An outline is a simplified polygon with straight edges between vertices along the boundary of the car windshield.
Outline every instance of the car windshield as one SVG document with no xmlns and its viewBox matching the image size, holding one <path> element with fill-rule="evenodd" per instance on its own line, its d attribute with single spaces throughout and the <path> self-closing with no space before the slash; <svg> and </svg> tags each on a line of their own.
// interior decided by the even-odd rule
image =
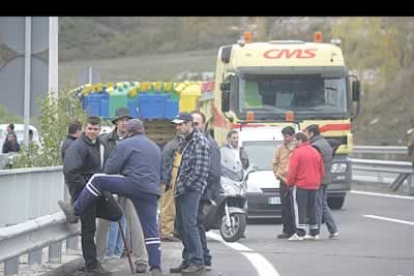
<svg viewBox="0 0 414 276">
<path fill-rule="evenodd" d="M 248 156 L 250 164 L 254 165 L 257 170 L 272 170 L 272 162 L 274 154 L 276 149 L 283 141 L 247 141 L 243 142 L 243 146 Z"/>
<path fill-rule="evenodd" d="M 239 112 L 244 113 L 248 111 L 253 111 L 256 113 L 262 113 L 278 115 L 284 115 L 286 111 L 293 111 L 298 115 L 319 117 L 317 116 L 332 116 L 345 114 L 348 110 L 346 87 L 346 82 L 344 77 L 329 78 L 318 75 L 265 75 L 245 74 L 240 77 L 239 94 Z"/>
</svg>

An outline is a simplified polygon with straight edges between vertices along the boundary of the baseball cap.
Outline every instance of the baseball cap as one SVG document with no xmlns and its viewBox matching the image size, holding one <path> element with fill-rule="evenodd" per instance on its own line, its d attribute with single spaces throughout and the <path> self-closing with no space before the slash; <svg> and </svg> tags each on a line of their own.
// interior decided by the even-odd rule
<svg viewBox="0 0 414 276">
<path fill-rule="evenodd" d="M 172 123 L 179 124 L 185 122 L 192 122 L 193 120 L 193 118 L 191 114 L 187 112 L 180 112 L 172 121 Z"/>
</svg>

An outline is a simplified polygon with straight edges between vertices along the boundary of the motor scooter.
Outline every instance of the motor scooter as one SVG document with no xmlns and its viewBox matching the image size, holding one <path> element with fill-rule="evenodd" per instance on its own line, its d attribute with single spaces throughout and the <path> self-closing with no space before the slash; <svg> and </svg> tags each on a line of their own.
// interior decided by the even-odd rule
<svg viewBox="0 0 414 276">
<path fill-rule="evenodd" d="M 247 212 L 247 200 L 246 196 L 248 175 L 254 171 L 253 166 L 249 167 L 247 170 L 243 170 L 242 166 L 233 160 L 234 157 L 233 149 L 221 148 L 222 162 L 222 174 L 220 179 L 221 187 L 220 192 L 214 200 L 210 200 L 204 205 L 203 212 L 203 223 L 207 232 L 211 229 L 219 229 L 222 238 L 228 242 L 234 242 L 240 239 L 243 235 L 246 228 Z"/>
</svg>

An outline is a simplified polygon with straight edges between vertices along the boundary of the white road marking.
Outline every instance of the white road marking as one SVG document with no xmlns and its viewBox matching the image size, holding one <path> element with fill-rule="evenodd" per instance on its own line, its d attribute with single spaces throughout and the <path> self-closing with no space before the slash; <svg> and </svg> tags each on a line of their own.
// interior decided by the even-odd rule
<svg viewBox="0 0 414 276">
<path fill-rule="evenodd" d="M 387 221 L 403 224 L 410 225 L 414 226 L 414 222 L 403 220 L 396 219 L 379 216 L 371 215 L 363 215 L 363 217 L 365 217 L 375 219 Z"/>
<path fill-rule="evenodd" d="M 280 275 L 269 261 L 264 257 L 258 253 L 252 251 L 253 250 L 246 246 L 236 242 L 232 243 L 225 242 L 221 237 L 221 236 L 211 232 L 205 234 L 210 238 L 219 241 L 225 245 L 237 251 L 240 251 L 242 255 L 248 259 L 250 263 L 254 266 L 259 276 L 280 276 Z"/>
<path fill-rule="evenodd" d="M 354 194 L 368 195 L 372 196 L 385 197 L 392 198 L 403 199 L 410 200 L 414 200 L 414 197 L 410 196 L 405 196 L 395 195 L 379 193 L 369 192 L 353 190 L 349 191 Z"/>
</svg>

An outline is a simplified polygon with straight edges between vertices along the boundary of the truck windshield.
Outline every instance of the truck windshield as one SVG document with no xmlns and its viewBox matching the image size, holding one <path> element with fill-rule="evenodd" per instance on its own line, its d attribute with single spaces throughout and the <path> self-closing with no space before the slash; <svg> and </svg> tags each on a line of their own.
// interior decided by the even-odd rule
<svg viewBox="0 0 414 276">
<path fill-rule="evenodd" d="M 266 170 L 272 170 L 272 162 L 274 154 L 276 149 L 283 141 L 247 141 L 243 142 L 243 146 L 249 159 L 249 163 L 256 167 L 256 169 L 261 171 Z"/>
<path fill-rule="evenodd" d="M 305 118 L 323 118 L 329 116 L 343 116 L 347 114 L 348 108 L 346 79 L 344 77 L 328 78 L 324 78 L 320 75 L 272 75 L 244 74 L 239 81 L 239 87 L 238 112 L 243 114 L 248 111 L 253 111 L 260 117 L 272 118 L 271 116 L 275 117 L 284 116 L 286 111 L 294 111 L 297 117 Z"/>
</svg>

